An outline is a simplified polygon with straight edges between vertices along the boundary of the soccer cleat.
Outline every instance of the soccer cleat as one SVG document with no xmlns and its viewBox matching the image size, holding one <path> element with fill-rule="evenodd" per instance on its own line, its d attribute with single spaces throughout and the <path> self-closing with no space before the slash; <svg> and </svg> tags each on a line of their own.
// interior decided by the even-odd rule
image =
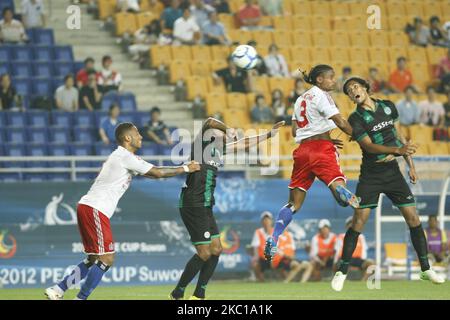
<svg viewBox="0 0 450 320">
<path fill-rule="evenodd" d="M 48 300 L 63 300 L 64 292 L 63 290 L 56 285 L 51 287 L 50 287 L 45 290 L 45 294 Z"/>
<path fill-rule="evenodd" d="M 266 259 L 266 260 L 271 261 L 276 253 L 277 251 L 277 245 L 273 237 L 269 237 L 266 242 L 264 251 L 264 255 Z"/>
<path fill-rule="evenodd" d="M 426 281 L 430 281 L 435 284 L 443 284 L 445 281 L 445 279 L 441 276 L 437 274 L 434 270 L 430 269 L 420 273 L 420 279 Z"/>
<path fill-rule="evenodd" d="M 347 275 L 342 273 L 343 272 L 340 271 L 336 272 L 332 280 L 331 285 L 332 289 L 338 292 L 342 291 Z"/>
<path fill-rule="evenodd" d="M 336 192 L 338 193 L 340 199 L 344 202 L 348 204 L 354 208 L 359 208 L 359 206 L 360 198 L 356 197 L 353 193 L 343 186 L 342 185 L 338 185 L 336 188 Z"/>
<path fill-rule="evenodd" d="M 205 300 L 205 298 L 200 298 L 194 295 L 193 295 L 188 299 L 191 300 Z"/>
<path fill-rule="evenodd" d="M 175 298 L 172 294 L 171 292 L 168 297 L 169 300 L 183 300 L 183 297 Z"/>
</svg>

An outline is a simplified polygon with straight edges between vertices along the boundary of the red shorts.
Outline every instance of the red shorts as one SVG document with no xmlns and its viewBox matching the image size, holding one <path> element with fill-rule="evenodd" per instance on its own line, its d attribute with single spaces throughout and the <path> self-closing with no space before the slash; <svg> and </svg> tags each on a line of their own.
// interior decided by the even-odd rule
<svg viewBox="0 0 450 320">
<path fill-rule="evenodd" d="M 84 248 L 85 254 L 102 255 L 114 252 L 114 243 L 109 218 L 98 210 L 83 204 L 78 204 L 77 209 L 77 213 L 78 225 Z"/>
<path fill-rule="evenodd" d="M 331 141 L 325 140 L 312 140 L 301 143 L 298 148 L 294 150 L 293 154 L 294 164 L 289 187 L 291 189 L 298 188 L 306 192 L 310 188 L 314 181 L 315 177 L 319 178 L 322 181 L 328 186 L 334 181 L 338 179 L 347 180 L 340 167 L 339 160 L 339 155 L 335 146 Z"/>
</svg>

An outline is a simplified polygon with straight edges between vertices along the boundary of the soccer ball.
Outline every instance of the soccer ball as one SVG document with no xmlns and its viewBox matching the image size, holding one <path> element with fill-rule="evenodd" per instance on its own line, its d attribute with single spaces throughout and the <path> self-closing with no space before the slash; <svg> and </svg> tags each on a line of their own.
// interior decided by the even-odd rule
<svg viewBox="0 0 450 320">
<path fill-rule="evenodd" d="M 240 67 L 238 68 L 247 69 L 245 70 L 251 69 L 255 67 L 257 63 L 257 53 L 253 46 L 246 45 L 239 45 L 234 51 L 232 54 L 232 60 L 236 66 Z"/>
</svg>

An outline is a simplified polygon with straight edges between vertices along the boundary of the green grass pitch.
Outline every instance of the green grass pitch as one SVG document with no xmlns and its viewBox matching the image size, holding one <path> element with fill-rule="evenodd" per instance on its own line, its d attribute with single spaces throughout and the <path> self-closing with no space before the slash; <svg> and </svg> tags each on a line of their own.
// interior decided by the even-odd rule
<svg viewBox="0 0 450 320">
<path fill-rule="evenodd" d="M 207 294 L 207 299 L 212 300 L 262 300 L 266 299 L 287 300 L 316 300 L 337 299 L 392 300 L 398 299 L 402 300 L 415 299 L 423 300 L 433 299 L 441 299 L 450 300 L 450 282 L 440 285 L 434 285 L 429 282 L 415 281 L 381 281 L 381 289 L 369 290 L 364 282 L 352 281 L 347 281 L 342 292 L 338 293 L 332 291 L 329 282 L 308 283 L 304 284 L 296 283 L 285 284 L 272 282 L 268 283 L 228 282 L 212 281 L 208 287 Z M 173 286 L 134 286 L 98 287 L 91 296 L 91 300 L 166 300 Z M 0 289 L 0 300 L 41 300 L 45 298 L 42 289 Z M 78 290 L 69 290 L 66 294 L 65 299 L 73 299 Z M 188 286 L 185 298 L 189 297 L 193 290 L 194 286 Z"/>
</svg>

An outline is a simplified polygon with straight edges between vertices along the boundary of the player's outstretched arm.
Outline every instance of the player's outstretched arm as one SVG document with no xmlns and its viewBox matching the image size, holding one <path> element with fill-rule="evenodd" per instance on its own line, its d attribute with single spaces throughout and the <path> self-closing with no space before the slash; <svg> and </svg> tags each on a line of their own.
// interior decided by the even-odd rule
<svg viewBox="0 0 450 320">
<path fill-rule="evenodd" d="M 264 134 L 255 136 L 245 137 L 241 139 L 231 143 L 228 143 L 226 146 L 227 153 L 232 152 L 236 150 L 242 150 L 249 151 L 249 147 L 250 148 L 276 135 L 281 127 L 285 125 L 285 121 L 280 121 L 274 125 L 270 131 Z"/>
<path fill-rule="evenodd" d="M 400 147 L 391 147 L 372 143 L 371 139 L 367 136 L 366 136 L 357 142 L 366 152 L 374 154 L 388 154 L 399 155 L 404 156 L 405 155 L 409 156 L 415 153 L 418 147 L 418 145 L 408 142 Z"/>
<path fill-rule="evenodd" d="M 185 173 L 190 173 L 195 172 L 200 170 L 200 166 L 198 162 L 192 161 L 189 164 L 181 166 L 172 166 L 174 167 L 169 166 L 153 167 L 144 175 L 145 177 L 155 179 L 172 177 L 178 175 Z"/>
<path fill-rule="evenodd" d="M 416 184 L 419 178 L 416 172 L 414 163 L 412 158 L 411 155 L 403 155 L 404 159 L 408 165 L 409 169 L 408 175 L 409 174 L 410 181 L 412 184 Z M 396 121 L 394 124 L 397 134 L 398 137 L 400 141 L 404 145 L 408 143 L 406 139 L 403 135 L 401 129 L 399 121 Z"/>
<path fill-rule="evenodd" d="M 338 128 L 348 135 L 351 136 L 353 132 L 352 126 L 350 124 L 346 119 L 344 119 L 340 113 L 339 113 L 329 118 L 331 119 L 336 125 Z"/>
</svg>

